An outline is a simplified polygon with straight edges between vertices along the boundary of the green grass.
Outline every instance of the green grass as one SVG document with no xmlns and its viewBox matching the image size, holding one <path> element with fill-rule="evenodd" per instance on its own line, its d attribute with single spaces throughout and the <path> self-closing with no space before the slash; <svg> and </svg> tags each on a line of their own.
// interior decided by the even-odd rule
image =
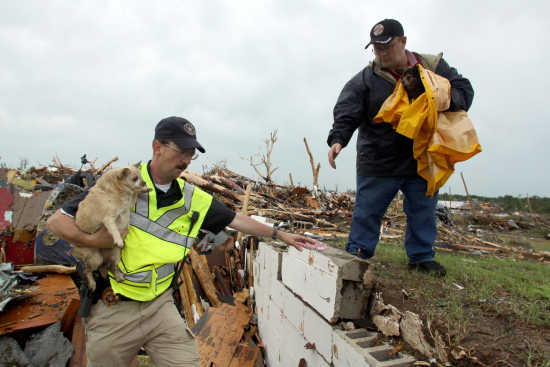
<svg viewBox="0 0 550 367">
<path fill-rule="evenodd" d="M 495 236 L 499 237 L 503 241 L 505 245 L 515 247 L 531 248 L 537 251 L 550 251 L 550 240 L 546 239 L 542 234 L 539 234 L 538 237 L 531 237 L 524 235 L 520 235 L 513 233 L 500 233 Z"/>
<path fill-rule="evenodd" d="M 411 295 L 424 305 L 427 314 L 442 317 L 453 325 L 466 325 L 474 320 L 480 312 L 503 316 L 511 319 L 518 319 L 534 326 L 550 327 L 549 307 L 550 303 L 550 266 L 535 262 L 504 258 L 472 256 L 453 253 L 438 252 L 436 258 L 447 270 L 447 277 L 437 278 L 408 270 L 406 253 L 401 242 L 381 241 L 376 250 L 376 254 L 372 261 L 381 264 L 375 268 L 377 276 L 381 281 L 394 279 L 402 281 L 408 289 L 414 289 Z M 346 240 L 331 241 L 341 248 Z M 465 288 L 460 289 L 455 284 Z"/>
</svg>

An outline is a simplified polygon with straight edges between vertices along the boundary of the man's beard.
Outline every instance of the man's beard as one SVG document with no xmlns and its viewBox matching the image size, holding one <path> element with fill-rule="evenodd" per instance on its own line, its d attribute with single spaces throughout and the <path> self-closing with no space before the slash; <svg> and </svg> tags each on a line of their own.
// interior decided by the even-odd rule
<svg viewBox="0 0 550 367">
<path fill-rule="evenodd" d="M 383 63 L 379 57 L 378 58 L 377 56 L 376 61 L 380 66 L 382 68 L 393 70 L 398 66 L 399 62 L 396 60 L 388 60 L 386 59 Z"/>
</svg>

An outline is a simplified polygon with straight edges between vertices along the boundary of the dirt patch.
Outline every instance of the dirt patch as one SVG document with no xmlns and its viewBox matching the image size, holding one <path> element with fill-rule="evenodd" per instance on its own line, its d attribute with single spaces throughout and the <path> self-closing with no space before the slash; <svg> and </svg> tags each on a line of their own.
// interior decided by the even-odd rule
<svg viewBox="0 0 550 367">
<path fill-rule="evenodd" d="M 513 313 L 507 311 L 505 307 L 500 307 L 497 313 L 494 308 L 475 305 L 464 307 L 475 307 L 475 317 L 468 319 L 467 325 L 448 325 L 445 319 L 437 316 L 437 309 L 434 313 L 433 307 L 420 297 L 411 297 L 407 288 L 409 284 L 406 279 L 393 276 L 382 276 L 377 279 L 377 291 L 382 292 L 384 303 L 393 305 L 403 312 L 410 311 L 418 314 L 427 326 L 429 317 L 432 333 L 436 329 L 443 335 L 447 346 L 456 351 L 464 351 L 458 361 L 449 353 L 450 362 L 455 366 L 527 366 L 546 366 L 550 357 L 550 329 L 532 326 L 520 321 L 513 317 Z M 409 349 L 408 352 L 425 361 L 425 357 Z M 397 339 L 388 340 L 394 344 L 403 342 Z M 426 328 L 426 337 L 430 340 L 430 335 Z"/>
</svg>

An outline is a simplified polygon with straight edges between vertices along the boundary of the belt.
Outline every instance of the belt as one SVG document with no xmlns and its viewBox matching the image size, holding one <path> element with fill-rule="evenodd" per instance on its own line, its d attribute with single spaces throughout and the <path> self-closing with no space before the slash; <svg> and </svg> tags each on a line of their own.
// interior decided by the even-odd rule
<svg viewBox="0 0 550 367">
<path fill-rule="evenodd" d="M 119 301 L 126 301 L 141 302 L 127 297 L 120 294 L 118 294 Z"/>
<path fill-rule="evenodd" d="M 112 289 L 111 287 L 108 287 L 103 290 L 101 295 L 101 299 L 105 305 L 110 306 L 111 306 L 121 301 L 126 301 L 124 302 L 130 301 L 139 302 L 141 302 L 119 294 L 115 294 Z"/>
</svg>

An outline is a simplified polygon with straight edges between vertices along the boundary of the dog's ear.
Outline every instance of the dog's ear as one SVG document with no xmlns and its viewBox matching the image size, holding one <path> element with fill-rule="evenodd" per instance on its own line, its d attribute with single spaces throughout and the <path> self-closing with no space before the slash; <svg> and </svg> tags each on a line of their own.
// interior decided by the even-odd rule
<svg viewBox="0 0 550 367">
<path fill-rule="evenodd" d="M 132 166 L 139 169 L 141 164 L 141 161 L 139 161 Z"/>
<path fill-rule="evenodd" d="M 122 179 L 123 179 L 129 175 L 130 171 L 130 169 L 126 167 L 124 168 L 123 168 L 121 172 L 119 174 L 119 178 Z"/>
</svg>

